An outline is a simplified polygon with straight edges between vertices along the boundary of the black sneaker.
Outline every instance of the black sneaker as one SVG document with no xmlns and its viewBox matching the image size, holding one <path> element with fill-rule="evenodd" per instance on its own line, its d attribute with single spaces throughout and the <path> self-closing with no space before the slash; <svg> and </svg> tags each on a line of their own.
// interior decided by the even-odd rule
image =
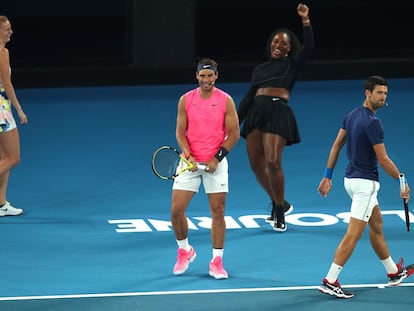
<svg viewBox="0 0 414 311">
<path fill-rule="evenodd" d="M 285 200 L 284 203 L 284 210 L 285 215 L 286 215 L 290 214 L 293 210 L 294 209 L 292 204 Z M 272 224 L 274 223 L 273 212 L 273 205 L 271 201 L 270 205 L 272 206 L 272 211 L 270 216 L 265 219 L 265 222 L 268 223 Z"/>
<path fill-rule="evenodd" d="M 285 232 L 287 229 L 287 225 L 283 222 L 274 222 L 274 228 L 273 226 L 274 231 L 279 232 Z"/>
<path fill-rule="evenodd" d="M 274 206 L 273 211 L 273 219 L 274 219 L 273 223 L 273 227 L 274 231 L 279 232 L 284 232 L 287 230 L 287 226 L 285 223 L 285 207 L 282 205 L 272 205 Z"/>
<path fill-rule="evenodd" d="M 387 274 L 388 281 L 388 285 L 391 286 L 396 286 L 400 285 L 403 280 L 408 277 L 412 274 L 414 273 L 414 264 L 409 265 L 405 267 L 403 266 L 404 262 L 403 258 L 400 258 L 398 265 L 397 263 L 398 271 L 398 272 L 394 274 Z"/>
<path fill-rule="evenodd" d="M 317 289 L 322 293 L 337 297 L 338 298 L 350 298 L 354 297 L 354 293 L 343 289 L 340 284 L 338 280 L 335 281 L 335 283 L 329 283 L 327 279 L 325 278 L 324 278 L 321 285 Z"/>
</svg>

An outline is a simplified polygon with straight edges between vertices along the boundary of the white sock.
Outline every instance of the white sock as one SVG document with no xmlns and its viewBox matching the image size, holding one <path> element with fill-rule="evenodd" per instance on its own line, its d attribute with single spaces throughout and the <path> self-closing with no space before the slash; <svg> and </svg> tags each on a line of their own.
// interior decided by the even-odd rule
<svg viewBox="0 0 414 311">
<path fill-rule="evenodd" d="M 219 249 L 213 248 L 212 254 L 213 252 L 213 256 L 212 261 L 215 257 L 220 256 L 218 257 L 223 257 L 224 249 Z"/>
<path fill-rule="evenodd" d="M 342 266 L 340 266 L 334 263 L 332 263 L 330 268 L 325 278 L 327 279 L 329 283 L 333 283 L 337 280 L 340 273 L 342 269 Z"/>
<path fill-rule="evenodd" d="M 186 249 L 184 250 L 189 251 L 191 248 L 191 246 L 188 241 L 188 238 L 186 238 L 182 240 L 176 240 L 177 242 L 178 247 L 181 248 Z"/>
<path fill-rule="evenodd" d="M 393 260 L 391 256 L 389 256 L 389 257 L 383 260 L 381 260 L 381 262 L 386 270 L 387 272 L 387 274 L 393 274 L 398 272 L 398 268 L 394 261 Z"/>
</svg>

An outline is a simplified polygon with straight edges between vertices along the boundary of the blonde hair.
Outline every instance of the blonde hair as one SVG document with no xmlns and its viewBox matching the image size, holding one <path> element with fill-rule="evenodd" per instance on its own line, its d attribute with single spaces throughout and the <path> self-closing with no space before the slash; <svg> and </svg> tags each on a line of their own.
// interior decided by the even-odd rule
<svg viewBox="0 0 414 311">
<path fill-rule="evenodd" d="M 0 15 L 0 24 L 4 23 L 8 21 L 9 21 L 8 17 L 3 15 Z"/>
</svg>

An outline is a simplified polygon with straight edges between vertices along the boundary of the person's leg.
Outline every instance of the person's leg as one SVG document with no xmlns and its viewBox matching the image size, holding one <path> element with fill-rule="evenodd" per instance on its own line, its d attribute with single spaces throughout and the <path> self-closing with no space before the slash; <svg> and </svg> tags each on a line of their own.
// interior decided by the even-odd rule
<svg viewBox="0 0 414 311">
<path fill-rule="evenodd" d="M 186 214 L 186 210 L 194 194 L 194 192 L 187 191 L 183 190 L 173 190 L 172 194 L 171 213 L 171 221 L 175 235 L 177 240 L 182 240 L 188 237 L 188 224 Z"/>
<path fill-rule="evenodd" d="M 23 210 L 12 206 L 7 202 L 7 190 L 10 173 L 10 170 L 15 166 L 20 163 L 20 143 L 18 130 L 19 129 L 15 128 L 7 132 L 0 134 L 0 202 L 0 216 L 10 216 L 21 215 L 23 212 Z"/>
<path fill-rule="evenodd" d="M 221 279 L 228 278 L 228 274 L 223 266 L 224 243 L 226 231 L 225 212 L 225 207 L 227 195 L 229 190 L 228 165 L 227 159 L 225 157 L 219 164 L 216 171 L 212 174 L 204 172 L 203 175 L 203 183 L 206 194 L 207 193 L 209 202 L 211 218 L 211 230 L 212 258 L 209 264 L 209 275 L 217 279 Z"/>
<path fill-rule="evenodd" d="M 9 171 L 2 175 L 0 175 L 0 206 L 4 205 L 6 202 L 6 196 L 8 183 L 10 172 L 11 171 Z M 0 144 L 0 159 L 3 159 L 3 151 Z"/>
<path fill-rule="evenodd" d="M 282 165 L 282 161 L 283 151 L 286 144 L 286 139 L 278 135 L 270 133 L 263 133 L 262 137 L 264 158 L 263 160 L 265 164 L 265 174 L 268 184 L 270 188 L 270 193 L 272 200 L 278 205 L 283 205 L 284 201 L 284 175 Z"/>
<path fill-rule="evenodd" d="M 209 193 L 208 195 L 209 201 L 212 220 L 211 229 L 211 239 L 212 243 L 213 251 L 212 259 L 209 265 L 209 275 L 217 279 L 223 279 L 228 278 L 228 273 L 224 268 L 222 259 L 224 251 L 224 243 L 226 231 L 226 225 L 224 216 L 226 197 L 227 193 Z"/>
<path fill-rule="evenodd" d="M 254 130 L 246 136 L 246 147 L 249 160 L 250 166 L 258 182 L 268 195 L 272 199 L 272 194 L 268 178 L 268 174 L 266 170 L 266 164 L 264 156 L 264 149 L 262 137 L 263 135 L 259 130 Z"/>
<path fill-rule="evenodd" d="M 347 230 L 342 240 L 339 244 L 335 252 L 333 261 L 326 275 L 318 289 L 320 292 L 341 298 L 350 298 L 354 297 L 354 293 L 348 291 L 342 288 L 338 280 L 339 275 L 343 267 L 346 263 L 350 257 L 363 233 L 366 226 L 366 222 L 351 217 Z"/>
<path fill-rule="evenodd" d="M 343 289 L 342 288 L 338 280 L 339 274 L 353 252 L 367 225 L 375 205 L 377 191 L 375 186 L 375 182 L 369 180 L 344 178 L 344 187 L 352 201 L 350 212 L 350 218 L 347 230 L 342 240 L 337 247 L 335 252 L 333 261 L 326 275 L 318 289 L 321 292 L 326 294 L 333 295 L 339 298 L 352 298 L 354 294 Z"/>
<path fill-rule="evenodd" d="M 171 221 L 172 225 L 175 235 L 178 246 L 178 254 L 176 263 L 173 269 L 173 273 L 176 275 L 183 274 L 187 270 L 190 263 L 196 258 L 196 254 L 194 250 L 191 246 L 188 241 L 188 224 L 186 214 L 186 210 L 194 194 L 194 192 L 182 190 L 172 190 L 171 217 Z"/>
<path fill-rule="evenodd" d="M 281 195 L 276 191 L 281 190 L 284 209 L 285 214 L 291 212 L 293 208 L 291 204 L 284 199 L 284 181 L 283 172 L 281 169 L 281 157 L 286 140 L 278 135 L 267 133 L 263 133 L 257 130 L 254 130 L 246 136 L 246 142 L 247 152 L 251 168 L 256 177 L 257 180 L 272 201 L 272 211 L 271 215 L 266 221 L 273 224 L 274 218 L 273 216 L 276 211 L 273 205 L 277 205 L 276 195 Z M 277 183 L 281 183 L 281 188 L 277 187 Z M 270 161 L 271 168 L 267 167 Z"/>
<path fill-rule="evenodd" d="M 339 244 L 335 252 L 333 262 L 339 266 L 343 267 L 350 257 L 363 233 L 367 223 L 361 220 L 351 217 L 349 223 L 347 230 L 342 240 Z M 337 280 L 327 279 L 330 281 L 334 281 Z"/>
<path fill-rule="evenodd" d="M 388 246 L 383 233 L 383 220 L 381 212 L 378 204 L 373 210 L 372 215 L 369 222 L 370 234 L 370 241 L 373 249 L 384 266 L 385 270 L 386 270 L 387 274 L 395 274 L 399 272 L 399 268 L 392 258 L 390 254 Z"/>
<path fill-rule="evenodd" d="M 8 183 L 10 172 L 11 171 L 9 171 L 4 174 L 0 176 L 0 206 L 3 206 L 6 202 L 6 196 Z"/>
<path fill-rule="evenodd" d="M 226 228 L 224 214 L 226 197 L 226 193 L 210 193 L 208 196 L 210 205 L 210 209 L 212 218 L 211 233 L 211 239 L 213 248 L 218 249 L 224 249 L 224 243 Z"/>
<path fill-rule="evenodd" d="M 0 203 L 0 212 L 0 216 L 15 216 L 22 215 L 23 213 L 23 209 L 14 207 L 11 203 L 7 201 L 7 190 L 10 171 L 9 171 L 4 174 L 4 175 L 0 176 Z"/>
<path fill-rule="evenodd" d="M 381 213 L 378 204 L 373 210 L 371 217 L 369 221 L 369 231 L 370 241 L 373 248 L 379 259 L 383 260 L 391 256 L 383 233 L 383 221 Z M 391 272 L 397 272 L 395 270 Z"/>
<path fill-rule="evenodd" d="M 383 221 L 381 212 L 378 204 L 374 209 L 371 217 L 369 222 L 370 228 L 370 241 L 372 246 L 374 250 L 384 267 L 386 271 L 388 280 L 388 285 L 392 286 L 396 286 L 400 284 L 403 280 L 409 276 L 414 273 L 414 265 L 404 266 L 404 262 L 401 257 L 400 261 L 396 264 L 391 255 L 386 241 L 384 236 L 383 229 Z"/>
<path fill-rule="evenodd" d="M 15 166 L 20 163 L 20 143 L 19 136 L 17 128 L 0 134 L 0 147 L 2 155 L 0 162 L 0 176 L 2 176 L 11 170 Z"/>
<path fill-rule="evenodd" d="M 270 189 L 273 208 L 274 230 L 278 232 L 282 232 L 286 231 L 287 227 L 285 223 L 284 192 L 285 188 L 284 179 L 284 174 L 282 166 L 282 161 L 283 151 L 286 144 L 286 139 L 278 135 L 267 133 L 263 133 L 264 159 L 266 167 L 267 178 Z"/>
</svg>

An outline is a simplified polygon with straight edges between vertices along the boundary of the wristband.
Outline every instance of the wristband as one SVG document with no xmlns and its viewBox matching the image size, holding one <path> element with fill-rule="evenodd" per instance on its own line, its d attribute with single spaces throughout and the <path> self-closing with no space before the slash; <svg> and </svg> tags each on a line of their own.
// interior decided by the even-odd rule
<svg viewBox="0 0 414 311">
<path fill-rule="evenodd" d="M 227 148 L 221 147 L 217 153 L 215 154 L 215 158 L 217 158 L 220 163 L 226 155 L 230 152 L 226 149 Z"/>
<path fill-rule="evenodd" d="M 325 168 L 324 175 L 325 178 L 332 179 L 333 172 L 333 168 Z"/>
</svg>

